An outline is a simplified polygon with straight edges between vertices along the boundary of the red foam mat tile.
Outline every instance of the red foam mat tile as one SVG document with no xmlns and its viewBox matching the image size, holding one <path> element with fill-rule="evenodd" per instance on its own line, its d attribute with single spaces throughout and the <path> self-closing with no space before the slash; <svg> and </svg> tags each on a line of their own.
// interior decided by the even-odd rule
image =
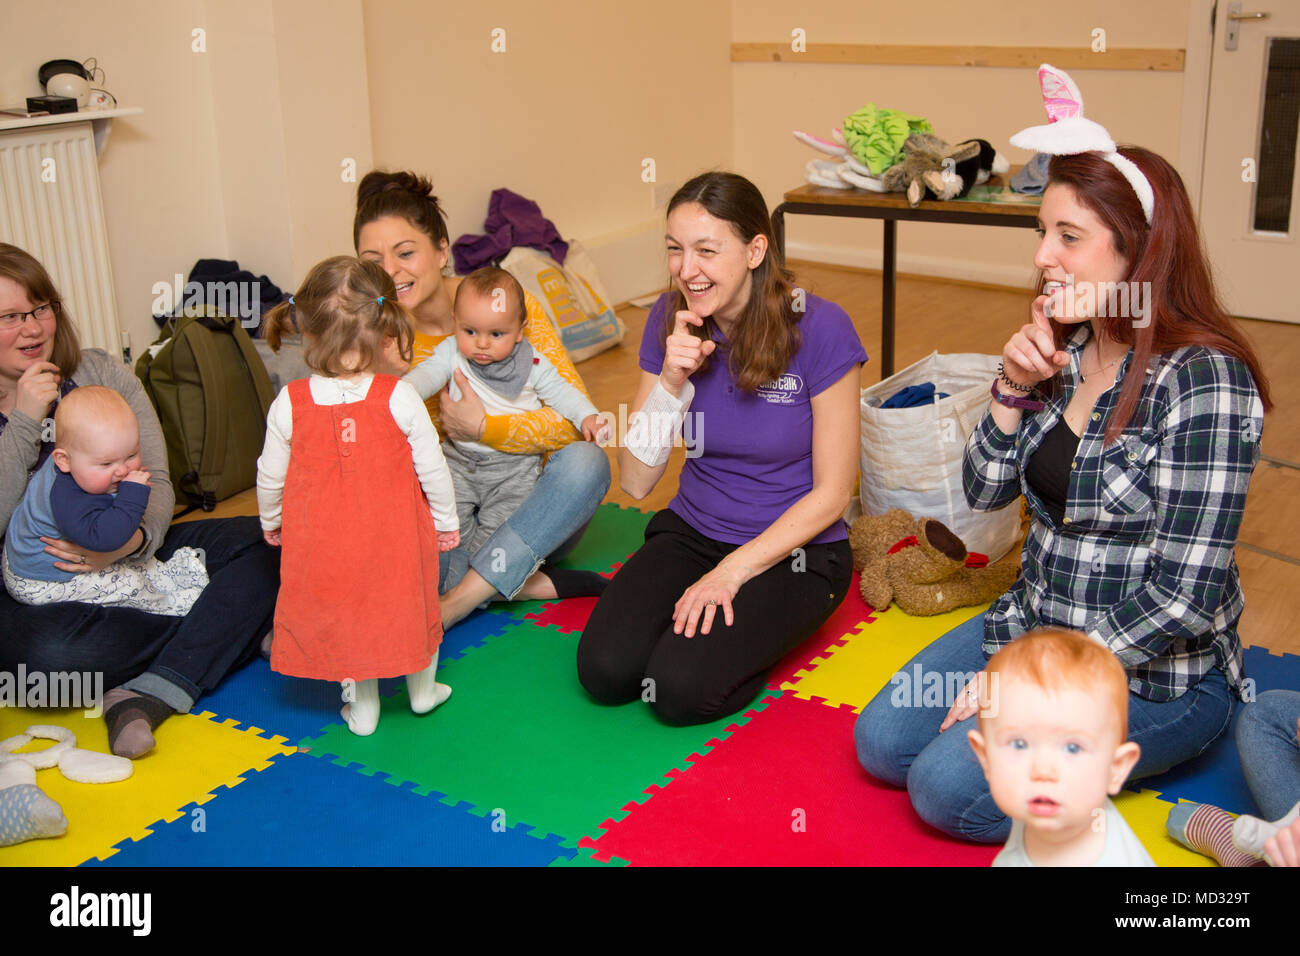
<svg viewBox="0 0 1300 956">
<path fill-rule="evenodd" d="M 988 866 L 1000 848 L 954 841 L 923 823 L 912 809 L 906 792 L 874 781 L 857 763 L 852 733 L 856 715 L 846 707 L 833 707 L 785 694 L 703 756 L 693 755 L 691 769 L 669 773 L 673 778 L 618 822 L 606 821 L 604 836 L 581 844 L 596 849 L 596 858 L 621 857 L 636 865 L 742 866 L 863 865 L 888 866 Z"/>
</svg>

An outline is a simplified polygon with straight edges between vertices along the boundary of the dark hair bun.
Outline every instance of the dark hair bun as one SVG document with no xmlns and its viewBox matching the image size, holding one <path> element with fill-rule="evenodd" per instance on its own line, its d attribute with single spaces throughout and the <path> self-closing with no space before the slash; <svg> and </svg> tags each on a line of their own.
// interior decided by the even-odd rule
<svg viewBox="0 0 1300 956">
<path fill-rule="evenodd" d="M 438 199 L 434 196 L 432 182 L 427 178 L 405 170 L 393 172 L 375 170 L 366 174 L 358 184 L 357 201 L 358 206 L 372 197 L 385 192 L 396 191 L 404 191 L 422 199 L 431 199 L 436 203 Z"/>
<path fill-rule="evenodd" d="M 357 187 L 356 214 L 354 221 L 354 247 L 358 239 L 361 227 L 369 221 L 391 215 L 402 216 L 428 235 L 435 246 L 448 237 L 444 214 L 436 196 L 430 179 L 407 170 L 393 171 L 373 170 L 363 177 Z"/>
</svg>

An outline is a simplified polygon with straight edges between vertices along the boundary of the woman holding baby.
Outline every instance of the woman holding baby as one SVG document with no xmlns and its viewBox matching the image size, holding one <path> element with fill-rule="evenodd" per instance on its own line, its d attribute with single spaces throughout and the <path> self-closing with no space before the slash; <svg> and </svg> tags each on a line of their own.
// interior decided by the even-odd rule
<svg viewBox="0 0 1300 956">
<path fill-rule="evenodd" d="M 1103 128 L 1083 118 L 1081 100 L 1070 78 L 1045 66 L 1040 74 L 1052 124 L 1023 131 L 1012 143 L 1053 154 L 1039 218 L 1040 241 L 1034 261 L 1042 283 L 1028 322 L 1007 341 L 989 409 L 966 445 L 964 468 L 966 498 L 977 511 L 1012 506 L 1023 493 L 1032 517 L 1022 556 L 1022 578 L 987 611 L 934 642 L 905 666 L 943 673 L 979 674 L 992 654 L 1028 630 L 1044 626 L 1078 630 L 1111 649 L 1127 673 L 1129 738 L 1141 748 L 1132 778 L 1153 776 L 1200 754 L 1227 728 L 1246 686 L 1237 627 L 1244 601 L 1233 552 L 1269 400 L 1267 384 L 1251 346 L 1219 304 L 1182 180 L 1166 160 L 1143 148 L 1116 148 Z M 876 778 L 907 788 L 919 816 L 947 833 L 983 842 L 1005 842 L 1011 822 L 995 803 L 966 737 L 981 703 L 977 679 L 945 709 L 894 707 L 888 687 L 864 708 L 855 731 L 860 762 Z M 1124 281 L 1148 290 L 1141 313 L 1112 314 L 1101 291 Z"/>
<path fill-rule="evenodd" d="M 108 690 L 102 703 L 112 752 L 134 758 L 154 747 L 153 731 L 169 714 L 188 712 L 200 695 L 257 654 L 262 638 L 270 632 L 278 585 L 278 554 L 264 544 L 256 517 L 198 521 L 170 527 L 174 503 L 161 427 L 139 381 L 121 362 L 99 349 L 81 349 L 73 323 L 48 273 L 34 257 L 12 245 L 0 243 L 0 523 L 9 550 L 22 532 L 11 523 L 33 481 L 73 477 L 84 493 L 120 490 L 119 524 L 129 499 L 139 505 L 121 529 L 126 541 L 112 550 L 94 550 L 53 534 L 20 543 L 40 553 L 45 580 L 133 573 L 154 559 L 170 562 L 183 552 L 196 560 L 207 585 L 195 585 L 180 606 L 142 610 L 120 594 L 92 604 L 78 599 L 26 605 L 0 589 L 0 668 L 13 673 L 21 663 L 29 672 L 101 671 Z M 84 403 L 93 420 L 76 433 L 90 441 L 119 436 L 121 448 L 86 447 L 72 434 L 58 437 L 49 427 L 67 397 L 82 386 L 102 386 L 94 403 Z M 111 417 L 96 434 L 93 421 L 96 407 Z"/>
<path fill-rule="evenodd" d="M 449 627 L 490 599 L 550 599 L 599 593 L 606 582 L 595 573 L 560 569 L 543 563 L 548 556 L 559 556 L 574 546 L 609 488 L 609 462 L 602 448 L 582 440 L 582 435 L 553 408 L 491 416 L 459 370 L 454 374 L 461 398 L 453 399 L 448 387 L 426 403 L 442 434 L 456 441 L 479 442 L 498 451 L 515 454 L 549 454 L 540 479 L 513 515 L 471 555 L 464 546 L 441 556 L 439 593 L 444 627 Z M 353 242 L 359 257 L 379 263 L 394 281 L 400 301 L 412 319 L 415 334 L 414 365 L 426 360 L 440 342 L 455 331 L 453 300 L 459 279 L 442 275 L 449 258 L 450 242 L 444 215 L 429 181 L 413 173 L 372 171 L 359 183 Z M 538 302 L 525 292 L 525 338 L 535 351 L 549 360 L 566 382 L 585 392 L 582 381 Z"/>
</svg>

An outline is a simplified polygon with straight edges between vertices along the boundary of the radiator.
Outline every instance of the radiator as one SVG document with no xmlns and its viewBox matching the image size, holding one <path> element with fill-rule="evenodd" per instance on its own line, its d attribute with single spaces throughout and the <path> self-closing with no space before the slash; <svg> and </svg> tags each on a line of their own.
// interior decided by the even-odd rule
<svg viewBox="0 0 1300 956">
<path fill-rule="evenodd" d="M 121 343 L 105 219 L 101 199 L 98 163 L 91 121 L 0 131 L 0 239 L 24 249 L 42 262 L 59 290 L 65 310 L 73 318 L 83 346 L 103 348 L 113 355 L 120 355 Z"/>
</svg>

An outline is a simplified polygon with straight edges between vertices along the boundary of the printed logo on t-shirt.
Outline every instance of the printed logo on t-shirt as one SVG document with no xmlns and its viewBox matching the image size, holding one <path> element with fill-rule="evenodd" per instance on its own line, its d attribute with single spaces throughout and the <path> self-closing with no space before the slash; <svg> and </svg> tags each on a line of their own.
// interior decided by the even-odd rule
<svg viewBox="0 0 1300 956">
<path fill-rule="evenodd" d="M 802 392 L 804 383 L 801 377 L 794 373 L 785 373 L 774 381 L 761 386 L 756 390 L 758 395 L 770 403 L 779 404 L 793 404 L 795 397 Z"/>
</svg>

